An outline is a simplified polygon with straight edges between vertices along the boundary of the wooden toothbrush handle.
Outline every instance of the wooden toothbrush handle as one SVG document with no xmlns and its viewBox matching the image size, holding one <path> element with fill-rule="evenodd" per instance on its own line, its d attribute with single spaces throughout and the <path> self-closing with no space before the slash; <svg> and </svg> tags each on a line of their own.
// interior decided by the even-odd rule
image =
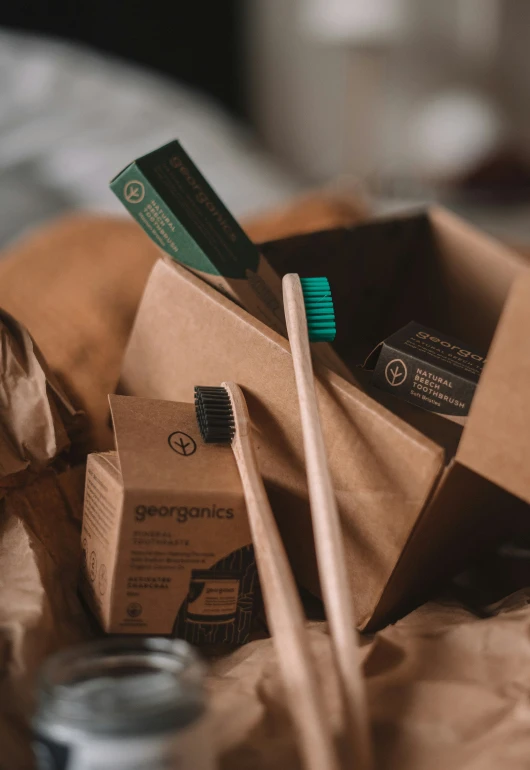
<svg viewBox="0 0 530 770">
<path fill-rule="evenodd" d="M 267 618 L 271 630 L 303 765 L 306 770 L 339 770 L 339 764 L 309 642 L 304 613 L 291 569 L 258 468 L 251 436 L 245 400 L 238 386 L 232 383 L 223 383 L 231 398 L 236 430 L 232 445 L 242 482 Z"/>
<path fill-rule="evenodd" d="M 299 276 L 290 273 L 283 278 L 284 308 L 298 394 L 312 520 L 320 582 L 334 649 L 336 662 L 349 728 L 356 770 L 369 770 L 373 765 L 369 720 L 358 648 L 354 613 L 339 513 L 330 473 L 317 403 L 304 299 Z"/>
</svg>

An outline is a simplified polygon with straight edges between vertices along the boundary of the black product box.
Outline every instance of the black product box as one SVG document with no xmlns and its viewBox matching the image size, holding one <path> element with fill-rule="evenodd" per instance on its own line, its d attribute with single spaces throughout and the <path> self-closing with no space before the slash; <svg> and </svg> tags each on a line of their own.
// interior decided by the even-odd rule
<svg viewBox="0 0 530 770">
<path fill-rule="evenodd" d="M 372 384 L 424 409 L 452 419 L 465 417 L 468 413 L 485 361 L 485 356 L 456 339 L 415 322 L 411 322 L 378 345 L 368 359 L 365 367 L 373 370 Z"/>
</svg>

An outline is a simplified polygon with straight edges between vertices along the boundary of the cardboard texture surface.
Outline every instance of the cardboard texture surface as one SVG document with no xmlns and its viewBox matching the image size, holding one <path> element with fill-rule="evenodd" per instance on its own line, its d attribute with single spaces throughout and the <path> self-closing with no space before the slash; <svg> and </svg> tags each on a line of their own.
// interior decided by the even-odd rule
<svg viewBox="0 0 530 770">
<path fill-rule="evenodd" d="M 291 357 L 286 341 L 179 266 L 160 261 L 156 264 L 144 296 L 124 364 L 122 384 L 126 392 L 163 399 L 192 400 L 194 384 L 216 385 L 228 378 L 243 386 L 256 434 L 257 453 L 272 504 L 297 576 L 310 590 L 318 591 L 307 498 L 302 442 Z M 317 390 L 334 482 L 348 537 L 350 567 L 354 584 L 363 586 L 363 595 L 358 595 L 358 616 L 366 620 L 379 596 L 381 574 L 388 578 L 401 547 L 400 529 L 412 525 L 415 512 L 423 506 L 443 463 L 442 450 L 372 403 L 368 396 L 350 386 L 333 373 L 322 370 Z M 407 446 L 406 458 L 400 468 L 394 442 Z M 367 441 L 375 449 L 368 456 L 361 451 Z M 367 457 L 367 463 L 349 461 L 360 456 Z M 381 514 L 392 506 L 393 517 Z"/>
<path fill-rule="evenodd" d="M 204 444 L 200 437 L 193 405 L 111 395 L 110 399 L 117 453 L 92 454 L 88 457 L 82 539 L 84 554 L 81 584 L 83 593 L 106 632 L 117 633 L 178 635 L 195 644 L 240 644 L 248 641 L 257 587 L 257 575 L 243 492 L 233 453 L 229 446 Z"/>
<path fill-rule="evenodd" d="M 526 272 L 516 282 L 503 311 L 490 353 L 490 359 L 483 374 L 484 380 L 473 405 L 468 425 L 459 449 L 460 462 L 526 501 L 530 504 L 530 409 L 528 404 L 530 375 L 530 273 Z"/>
<path fill-rule="evenodd" d="M 287 341 L 179 267 L 160 260 L 152 272 L 138 314 L 124 362 L 121 381 L 124 392 L 159 398 L 191 400 L 194 384 L 215 385 L 228 378 L 243 385 L 258 438 L 258 454 L 270 497 L 298 580 L 313 593 L 318 591 L 306 492 L 299 420 L 289 351 Z M 327 253 L 326 269 L 337 308 L 338 350 L 350 367 L 361 363 L 377 342 L 412 318 L 487 350 L 512 282 L 524 270 L 522 261 L 513 253 L 472 230 L 445 211 L 435 210 L 417 216 L 367 224 L 353 229 L 299 237 L 264 245 L 263 252 L 279 273 L 303 271 L 304 276 L 322 272 L 321 254 Z M 422 428 L 422 418 L 402 419 L 404 413 L 380 397 L 358 374 L 357 387 L 321 367 L 318 371 L 318 394 L 333 479 L 343 519 L 352 586 L 360 626 L 379 624 L 392 617 L 407 598 L 408 545 L 420 519 L 428 530 L 437 519 L 436 508 L 428 507 L 440 481 L 443 490 L 460 458 L 448 473 L 443 472 L 451 457 L 446 443 Z M 429 572 L 423 576 L 423 585 L 430 585 L 446 571 L 447 558 L 426 535 Z M 460 504 L 458 493 L 447 501 L 464 521 L 477 513 Z M 495 505 L 479 499 L 483 517 L 494 515 Z"/>
<path fill-rule="evenodd" d="M 446 770 L 521 770 L 527 767 L 530 744 L 530 645 L 530 596 L 526 590 L 494 606 L 477 605 L 476 613 L 455 602 L 431 602 L 365 642 L 365 665 L 378 770 Z M 88 411 L 101 449 L 108 442 L 107 395 L 119 370 L 119 358 L 147 275 L 156 258 L 156 250 L 131 222 L 78 216 L 39 231 L 10 250 L 10 257 L 0 263 L 0 302 L 29 327 L 53 368 Z M 85 467 L 59 476 L 46 472 L 24 490 L 11 490 L 0 504 L 0 764 L 1 770 L 32 770 L 28 723 L 35 671 L 48 653 L 90 635 L 91 629 L 76 596 L 77 570 L 80 563 L 80 528 Z M 209 681 L 221 770 L 292 770 L 298 766 L 271 640 L 257 640 L 216 662 L 210 670 Z M 322 254 L 353 255 L 365 279 L 352 287 L 351 324 L 373 316 L 380 326 L 379 340 L 411 319 L 394 317 L 384 329 L 384 305 L 369 282 L 390 275 L 388 292 L 418 232 L 408 224 L 399 239 L 392 238 L 393 222 L 359 229 L 354 250 L 348 230 L 313 236 L 314 249 L 304 248 L 308 263 L 315 264 Z M 449 217 L 450 229 L 433 233 L 443 253 L 452 254 L 457 272 L 459 254 L 470 255 L 479 265 L 467 294 L 483 283 L 482 270 L 492 269 L 493 281 L 482 303 L 482 317 L 475 317 L 476 301 L 469 306 L 467 328 L 475 332 L 466 337 L 480 346 L 488 345 L 512 279 L 495 266 L 499 252 L 511 261 L 504 249 Z M 340 723 L 325 624 L 314 624 L 311 635 L 319 670 L 323 673 L 327 709 L 334 726 Z M 406 573 L 411 580 L 424 580 L 437 532 L 431 529 L 425 512 L 417 529 L 417 549 L 411 553 Z M 446 432 L 456 427 L 431 415 L 403 404 L 397 414 L 439 438 L 442 424 L 444 453 L 454 457 L 456 441 Z M 488 482 L 477 501 L 487 508 L 479 523 L 505 516 L 505 497 L 499 488 Z M 445 556 L 456 553 L 452 527 L 462 523 L 458 507 L 430 508 L 439 529 L 450 511 L 446 535 L 450 545 L 439 545 Z M 453 479 L 454 462 L 446 473 L 454 490 L 443 484 L 452 504 L 468 484 L 460 474 L 477 475 L 460 466 Z M 436 316 L 432 294 L 420 319 L 455 335 L 460 332 Z M 274 249 L 285 259 L 300 248 L 297 237 Z M 414 252 L 433 269 L 429 256 L 421 247 Z M 415 576 L 410 567 L 419 554 L 424 560 Z M 388 242 L 393 242 L 401 258 L 392 260 Z M 361 358 L 367 344 L 361 343 L 353 358 Z M 458 304 L 459 316 L 466 320 L 465 303 Z M 497 505 L 489 499 L 492 491 L 501 496 Z M 378 245 L 374 251 L 368 248 L 373 237 Z M 295 222 L 306 226 L 302 212 Z M 256 223 L 255 232 L 268 236 Z M 473 410 L 480 403 L 480 389 Z"/>
</svg>

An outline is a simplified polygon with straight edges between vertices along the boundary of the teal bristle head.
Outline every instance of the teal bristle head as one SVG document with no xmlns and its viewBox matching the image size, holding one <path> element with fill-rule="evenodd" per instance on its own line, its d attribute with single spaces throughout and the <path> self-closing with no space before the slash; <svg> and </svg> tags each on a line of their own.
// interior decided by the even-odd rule
<svg viewBox="0 0 530 770">
<path fill-rule="evenodd" d="M 329 281 L 326 277 L 316 277 L 312 278 L 300 278 L 304 299 L 310 342 L 334 341 L 336 334 L 335 314 Z"/>
</svg>

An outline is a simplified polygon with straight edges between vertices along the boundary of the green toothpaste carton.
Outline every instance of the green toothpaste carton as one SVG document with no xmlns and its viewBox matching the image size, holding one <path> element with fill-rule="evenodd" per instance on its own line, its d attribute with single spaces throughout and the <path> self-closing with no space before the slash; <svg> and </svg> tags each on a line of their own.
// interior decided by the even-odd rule
<svg viewBox="0 0 530 770">
<path fill-rule="evenodd" d="M 169 256 L 192 271 L 237 302 L 253 315 L 280 333 L 285 334 L 281 280 L 235 220 L 184 150 L 179 142 L 175 140 L 131 163 L 110 182 L 111 189 L 155 243 Z"/>
</svg>

